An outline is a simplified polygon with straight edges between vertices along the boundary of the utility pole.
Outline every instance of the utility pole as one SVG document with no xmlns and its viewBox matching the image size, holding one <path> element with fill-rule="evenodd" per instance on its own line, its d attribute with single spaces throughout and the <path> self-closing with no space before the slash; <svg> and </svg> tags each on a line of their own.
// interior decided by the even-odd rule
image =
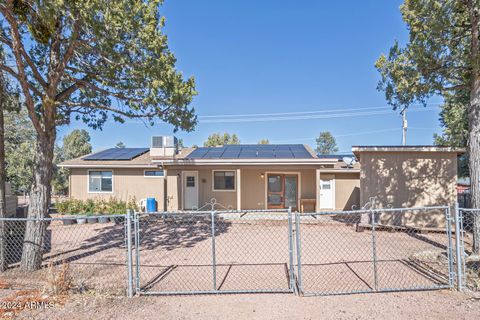
<svg viewBox="0 0 480 320">
<path fill-rule="evenodd" d="M 406 115 L 407 107 L 404 107 L 400 113 L 402 116 L 402 145 L 405 146 L 406 144 L 406 136 L 408 124 L 407 123 Z"/>
</svg>

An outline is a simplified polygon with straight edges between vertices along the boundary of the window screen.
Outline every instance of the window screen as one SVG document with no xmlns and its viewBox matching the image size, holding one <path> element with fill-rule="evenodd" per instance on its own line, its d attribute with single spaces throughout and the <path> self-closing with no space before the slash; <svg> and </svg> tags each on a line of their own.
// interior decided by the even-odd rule
<svg viewBox="0 0 480 320">
<path fill-rule="evenodd" d="M 111 187 L 113 186 L 112 181 L 112 175 L 113 177 L 112 171 L 89 171 L 89 192 L 112 192 L 113 188 Z"/>
<path fill-rule="evenodd" d="M 233 171 L 215 171 L 214 174 L 214 190 L 235 190 L 235 172 Z"/>
<path fill-rule="evenodd" d="M 164 175 L 164 171 L 162 170 L 145 170 L 144 172 L 144 176 L 147 177 L 163 177 Z"/>
</svg>

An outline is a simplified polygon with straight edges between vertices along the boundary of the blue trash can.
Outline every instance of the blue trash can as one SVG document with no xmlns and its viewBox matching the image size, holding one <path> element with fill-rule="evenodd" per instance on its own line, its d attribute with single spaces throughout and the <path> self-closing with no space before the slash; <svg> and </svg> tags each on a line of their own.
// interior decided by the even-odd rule
<svg viewBox="0 0 480 320">
<path fill-rule="evenodd" d="M 157 210 L 157 203 L 155 199 L 156 198 L 147 198 L 146 203 L 146 211 L 149 212 L 156 212 Z"/>
</svg>

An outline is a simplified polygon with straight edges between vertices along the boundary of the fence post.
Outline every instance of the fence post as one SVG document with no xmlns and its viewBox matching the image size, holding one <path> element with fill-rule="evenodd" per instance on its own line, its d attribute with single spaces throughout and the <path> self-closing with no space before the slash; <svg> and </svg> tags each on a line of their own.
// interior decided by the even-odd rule
<svg viewBox="0 0 480 320">
<path fill-rule="evenodd" d="M 215 232 L 215 218 L 216 212 L 212 210 L 211 215 L 211 219 L 212 239 L 212 264 L 213 290 L 217 292 L 216 277 L 216 261 Z"/>
<path fill-rule="evenodd" d="M 135 267 L 136 271 L 135 284 L 135 291 L 138 295 L 140 292 L 140 254 L 139 250 L 140 244 L 140 234 L 139 221 L 139 217 L 138 212 L 134 212 L 134 227 L 135 249 Z"/>
<path fill-rule="evenodd" d="M 456 245 L 457 271 L 457 290 L 462 292 L 463 288 L 463 284 L 462 265 L 464 257 L 464 253 L 462 249 L 461 240 L 463 232 L 460 227 L 460 214 L 459 205 L 457 201 L 455 204 L 455 239 Z"/>
<path fill-rule="evenodd" d="M 451 212 L 450 207 L 445 207 L 446 227 L 447 237 L 448 243 L 447 247 L 448 267 L 448 274 L 449 284 L 450 288 L 454 288 L 455 276 L 453 256 L 453 247 L 452 224 L 454 223 Z"/>
<path fill-rule="evenodd" d="M 130 298 L 134 297 L 133 296 L 133 288 L 132 284 L 133 284 L 132 261 L 132 240 L 131 227 L 132 219 L 131 214 L 132 216 L 132 211 L 131 209 L 127 209 L 126 218 L 126 234 L 127 242 L 126 240 L 127 252 L 127 276 L 128 280 L 127 287 L 127 296 Z"/>
<path fill-rule="evenodd" d="M 301 252 L 301 247 L 300 226 L 300 217 L 298 213 L 299 212 L 296 212 L 295 217 L 295 221 L 296 229 L 295 227 L 296 243 L 297 264 L 298 282 L 298 284 L 299 294 L 303 294 L 302 273 Z"/>
<path fill-rule="evenodd" d="M 372 210 L 370 210 L 371 214 L 372 232 L 372 249 L 374 273 L 374 287 L 375 291 L 378 291 L 378 283 L 377 262 L 377 253 L 376 242 L 375 221 L 375 212 Z"/>
<path fill-rule="evenodd" d="M 289 261 L 290 267 L 289 265 L 289 270 L 290 276 L 289 274 L 290 285 L 290 289 L 294 290 L 295 292 L 294 279 L 293 256 L 293 236 L 292 215 L 292 211 L 291 207 L 289 207 L 288 212 L 288 236 L 289 256 Z"/>
</svg>

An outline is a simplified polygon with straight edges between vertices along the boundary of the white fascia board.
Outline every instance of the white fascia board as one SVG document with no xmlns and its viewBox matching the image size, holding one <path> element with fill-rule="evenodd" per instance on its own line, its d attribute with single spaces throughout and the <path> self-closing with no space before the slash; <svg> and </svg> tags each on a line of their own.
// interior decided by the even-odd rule
<svg viewBox="0 0 480 320">
<path fill-rule="evenodd" d="M 384 147 L 380 146 L 376 147 L 375 146 L 369 147 L 368 146 L 364 147 L 360 147 L 354 146 L 351 151 L 355 153 L 366 152 L 443 152 L 462 153 L 466 151 L 462 148 L 446 147 L 424 146 L 417 146 L 419 147 L 412 146 L 400 147 L 402 146 L 396 147 Z"/>
<path fill-rule="evenodd" d="M 152 162 L 159 163 L 166 165 L 307 165 L 326 164 L 337 163 L 339 159 L 280 159 L 276 160 L 268 159 L 211 159 L 182 160 L 179 159 L 175 160 L 152 160 Z"/>
<path fill-rule="evenodd" d="M 63 164 L 65 165 L 60 164 L 59 167 L 68 168 L 147 168 L 145 169 L 152 168 L 158 168 L 158 165 L 154 164 L 150 165 L 132 165 L 124 164 L 126 165 L 108 164 L 79 164 Z"/>
<path fill-rule="evenodd" d="M 318 169 L 319 172 L 324 173 L 360 173 L 360 169 Z"/>
</svg>

